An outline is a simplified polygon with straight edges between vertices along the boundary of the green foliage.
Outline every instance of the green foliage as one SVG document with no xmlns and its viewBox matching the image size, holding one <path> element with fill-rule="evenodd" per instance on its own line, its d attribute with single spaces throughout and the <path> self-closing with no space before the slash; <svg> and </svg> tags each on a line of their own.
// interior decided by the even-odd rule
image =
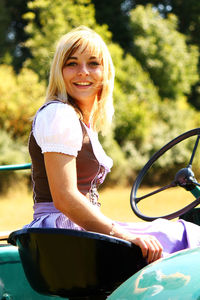
<svg viewBox="0 0 200 300">
<path fill-rule="evenodd" d="M 134 140 L 138 146 L 144 141 L 147 135 L 150 134 L 152 116 L 156 113 L 158 104 L 160 100 L 157 90 L 146 72 L 142 68 L 135 58 L 128 54 L 124 56 L 123 51 L 120 47 L 113 43 L 109 48 L 112 55 L 116 71 L 116 75 L 114 95 L 115 115 L 115 126 L 114 131 L 117 142 L 122 146 L 128 140 L 132 141 Z"/>
<path fill-rule="evenodd" d="M 15 164 L 24 163 L 29 161 L 28 150 L 27 152 L 27 147 L 22 144 L 19 140 L 13 140 L 12 136 L 5 131 L 1 129 L 0 132 L 0 165 L 4 165 Z M 19 173 L 15 172 L 10 172 L 2 171 L 4 172 L 0 172 L 0 192 L 4 192 L 10 185 L 10 184 L 16 180 L 21 180 L 26 176 L 24 172 Z"/>
<path fill-rule="evenodd" d="M 28 4 L 30 11 L 24 15 L 24 18 L 29 21 L 25 31 L 31 36 L 27 41 L 26 46 L 31 50 L 32 58 L 26 62 L 26 65 L 35 71 L 43 79 L 47 80 L 50 66 L 50 62 L 53 56 L 56 44 L 56 43 L 60 37 L 68 32 L 74 27 L 81 25 L 85 25 L 94 29 L 105 37 L 109 34 L 104 32 L 106 32 L 106 25 L 101 28 L 96 24 L 94 14 L 95 14 L 93 5 L 90 2 L 90 0 L 73 0 L 63 1 L 59 0 L 55 1 L 47 0 L 37 0 L 33 1 L 29 1 Z"/>
<path fill-rule="evenodd" d="M 113 137 L 113 134 L 111 130 L 106 136 L 100 136 L 100 140 L 103 146 L 103 147 L 109 157 L 110 156 L 113 160 L 113 166 L 110 173 L 108 175 L 105 184 L 104 182 L 104 187 L 107 186 L 119 185 L 123 185 L 127 184 L 127 179 L 129 176 L 130 169 L 126 158 L 125 155 L 117 142 Z"/>
<path fill-rule="evenodd" d="M 146 136 L 150 133 L 152 122 L 151 115 L 154 114 L 148 112 L 148 106 L 143 103 L 139 103 L 138 99 L 134 95 L 131 97 L 127 97 L 126 102 L 121 103 L 120 108 L 120 112 L 118 111 L 115 118 L 116 122 L 115 133 L 116 139 L 122 147 L 126 141 L 134 141 L 138 148 L 146 138 Z"/>
<path fill-rule="evenodd" d="M 192 44 L 196 44 L 199 45 L 200 43 L 199 29 L 200 23 L 199 14 L 200 16 L 200 2 L 196 0 L 183 0 L 179 1 L 175 0 L 139 0 L 134 1 L 134 4 L 132 0 L 131 0 L 132 4 L 131 7 L 133 8 L 134 5 L 139 5 L 137 4 L 147 5 L 150 3 L 156 8 L 163 17 L 167 17 L 171 13 L 175 14 L 178 18 L 179 22 L 178 23 L 178 30 L 183 33 L 187 36 L 187 40 L 191 42 Z"/>
<path fill-rule="evenodd" d="M 145 72 L 135 58 L 130 55 L 131 54 L 124 55 L 123 50 L 116 44 L 111 43 L 109 47 L 113 60 L 115 66 L 116 74 L 114 97 L 115 115 L 113 133 L 107 136 L 103 139 L 103 145 L 109 155 L 113 158 L 114 164 L 112 171 L 108 178 L 111 183 L 124 183 L 133 179 L 134 173 L 137 169 L 135 165 L 131 165 L 129 159 L 129 152 L 126 148 L 128 144 L 135 145 L 135 150 L 139 155 L 140 148 L 145 142 L 151 133 L 151 128 L 154 124 L 153 120 L 153 116 L 157 115 L 160 98 L 154 85 L 149 77 L 148 73 Z M 143 156 L 140 162 L 141 167 L 145 161 Z"/>
<path fill-rule="evenodd" d="M 185 102 L 184 98 L 176 102 L 171 103 L 169 100 L 164 101 L 159 107 L 158 113 L 154 118 L 150 134 L 144 143 L 139 147 L 137 147 L 135 141 L 132 142 L 128 140 L 123 146 L 123 150 L 128 160 L 132 170 L 131 173 L 132 174 L 131 178 L 140 171 L 140 170 L 153 154 L 174 138 L 183 133 L 200 125 L 199 114 Z M 169 177 L 171 173 L 175 176 L 175 171 L 182 167 L 185 167 L 189 161 L 194 143 L 192 145 L 189 141 L 186 143 L 182 143 L 177 147 L 173 148 L 173 150 L 168 152 L 157 161 L 156 168 L 153 168 L 147 181 L 153 183 L 159 183 L 162 174 Z"/>
<path fill-rule="evenodd" d="M 157 11 L 153 10 L 152 5 L 147 5 L 146 7 L 140 6 L 131 11 L 130 18 L 133 35 L 134 48 L 133 53 L 135 57 L 139 60 L 142 65 L 149 73 L 152 79 L 157 87 L 162 98 L 171 98 L 175 99 L 182 95 L 190 93 L 192 85 L 197 82 L 198 78 L 197 66 L 198 62 L 198 51 L 197 47 L 187 45 L 185 36 L 177 31 L 177 19 L 175 15 L 171 15 L 166 19 L 162 18 Z"/>
<path fill-rule="evenodd" d="M 123 48 L 126 53 L 131 51 L 132 49 L 132 33 L 130 29 L 129 22 L 129 12 L 131 5 L 129 8 L 129 5 L 130 1 L 122 0 L 109 1 L 107 0 L 92 0 L 92 4 L 93 2 L 95 6 L 95 17 L 97 22 L 102 25 L 103 24 L 107 24 L 109 29 L 112 33 L 113 39 L 113 41 L 117 43 Z"/>
<path fill-rule="evenodd" d="M 41 82 L 39 82 L 38 76 L 32 71 L 25 68 L 21 70 L 20 74 L 16 75 L 11 66 L 0 65 L 0 93 L 1 97 L 0 106 L 0 129 L 5 130 L 11 134 L 13 138 L 20 137 L 22 141 L 27 142 L 28 136 L 31 126 L 31 119 L 34 115 L 39 106 L 44 102 L 45 88 L 44 84 Z"/>
<path fill-rule="evenodd" d="M 6 9 L 5 3 L 6 2 L 2 1 L 0 3 L 0 37 L 0 62 L 2 62 L 2 58 L 5 52 L 6 53 L 8 51 L 7 47 L 9 46 L 6 43 L 6 35 L 8 32 L 8 28 L 10 21 L 10 17 Z"/>
<path fill-rule="evenodd" d="M 26 22 L 21 16 L 27 11 L 27 0 L 1 0 L 0 3 L 0 64 L 7 64 L 12 65 L 16 72 L 19 72 L 26 58 L 30 56 L 29 50 L 24 46 L 24 42 L 27 38 L 27 34 L 24 29 Z"/>
<path fill-rule="evenodd" d="M 134 33 L 131 28 L 130 23 L 130 11 L 135 8 L 140 4 L 146 6 L 152 4 L 154 10 L 157 10 L 162 18 L 169 18 L 172 13 L 178 18 L 176 29 L 184 35 L 188 45 L 197 45 L 199 49 L 200 41 L 199 29 L 200 25 L 200 2 L 196 0 L 184 0 L 180 1 L 174 0 L 127 0 L 116 0 L 114 7 L 112 1 L 102 0 L 91 0 L 95 4 L 96 14 L 96 18 L 99 23 L 102 24 L 106 23 L 113 35 L 113 40 L 121 45 L 124 50 L 131 53 L 135 56 L 133 49 L 133 38 Z M 192 91 L 187 92 L 188 96 L 188 100 L 195 108 L 200 109 L 200 86 L 199 81 L 195 82 L 192 87 Z M 200 64 L 198 62 L 198 75 L 200 72 L 199 68 Z"/>
<path fill-rule="evenodd" d="M 10 134 L 3 130 L 0 130 L 0 165 L 23 163 L 24 163 L 28 161 L 27 147 L 17 140 L 13 140 L 12 136 Z"/>
</svg>

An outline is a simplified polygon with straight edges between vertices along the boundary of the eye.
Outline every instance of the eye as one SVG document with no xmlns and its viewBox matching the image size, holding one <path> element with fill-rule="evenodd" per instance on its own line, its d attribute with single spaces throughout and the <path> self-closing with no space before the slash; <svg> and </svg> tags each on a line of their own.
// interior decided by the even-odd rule
<svg viewBox="0 0 200 300">
<path fill-rule="evenodd" d="M 69 62 L 71 61 L 66 61 L 65 66 L 76 66 L 77 64 L 77 63 L 73 61 Z"/>
<path fill-rule="evenodd" d="M 91 61 L 89 64 L 89 65 L 94 66 L 99 66 L 101 64 L 97 61 Z"/>
</svg>

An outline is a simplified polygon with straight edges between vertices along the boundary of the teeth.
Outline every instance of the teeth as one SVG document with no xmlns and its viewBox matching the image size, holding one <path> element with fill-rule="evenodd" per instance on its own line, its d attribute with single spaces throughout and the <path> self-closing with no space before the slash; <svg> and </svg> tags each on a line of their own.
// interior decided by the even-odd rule
<svg viewBox="0 0 200 300">
<path fill-rule="evenodd" d="M 90 82 L 78 82 L 74 84 L 78 85 L 87 86 L 91 84 Z"/>
</svg>

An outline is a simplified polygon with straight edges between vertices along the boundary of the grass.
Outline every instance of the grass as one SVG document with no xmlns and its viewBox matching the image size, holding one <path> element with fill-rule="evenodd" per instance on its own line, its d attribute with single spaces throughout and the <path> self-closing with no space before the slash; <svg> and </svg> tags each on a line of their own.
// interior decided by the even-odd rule
<svg viewBox="0 0 200 300">
<path fill-rule="evenodd" d="M 14 187 L 7 193 L 9 194 L 0 196 L 0 231 L 12 231 L 20 228 L 32 220 L 33 210 L 32 192 L 28 191 L 23 185 L 20 187 Z M 130 203 L 129 199 L 130 195 L 131 187 L 128 188 L 120 187 L 108 188 L 100 192 L 100 199 L 102 204 L 101 209 L 104 214 L 115 220 L 129 222 L 141 222 L 141 220 L 135 216 L 130 207 Z M 182 189 L 171 189 L 160 194 L 142 201 L 143 205 L 139 208 L 146 214 L 152 216 L 160 216 L 178 209 L 189 203 L 193 197 L 190 193 Z M 147 193 L 151 191 L 151 188 L 146 188 L 141 191 Z"/>
</svg>

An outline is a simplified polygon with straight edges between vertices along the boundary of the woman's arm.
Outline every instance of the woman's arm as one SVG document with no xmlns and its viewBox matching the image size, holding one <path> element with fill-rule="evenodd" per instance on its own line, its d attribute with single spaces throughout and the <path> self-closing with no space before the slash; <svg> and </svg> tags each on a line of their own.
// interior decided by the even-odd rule
<svg viewBox="0 0 200 300">
<path fill-rule="evenodd" d="M 55 207 L 68 217 L 72 221 L 88 231 L 98 232 L 109 235 L 112 231 L 115 237 L 121 238 L 132 242 L 140 247 L 145 258 L 146 256 L 149 263 L 161 257 L 162 251 L 162 247 L 157 239 L 152 236 L 147 236 L 141 235 L 139 236 L 131 234 L 118 225 L 114 225 L 113 221 L 104 215 L 92 205 L 84 195 L 78 191 L 77 185 L 76 162 L 76 158 L 65 154 L 50 152 L 44 153 L 45 165 L 48 179 L 51 193 Z"/>
</svg>

